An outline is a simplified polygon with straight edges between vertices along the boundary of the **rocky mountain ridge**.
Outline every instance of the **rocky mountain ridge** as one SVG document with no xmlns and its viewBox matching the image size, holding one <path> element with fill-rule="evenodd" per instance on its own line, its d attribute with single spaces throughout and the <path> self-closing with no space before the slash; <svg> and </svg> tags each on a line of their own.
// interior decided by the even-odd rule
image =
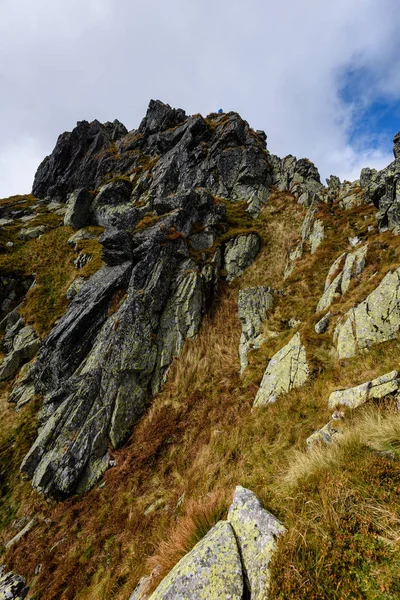
<svg viewBox="0 0 400 600">
<path fill-rule="evenodd" d="M 0 214 L 4 231 L 3 252 L 11 258 L 11 266 L 0 281 L 4 359 L 0 369 L 0 380 L 14 380 L 9 399 L 20 411 L 40 395 L 39 433 L 21 463 L 21 473 L 29 478 L 37 491 L 56 501 L 92 489 L 108 468 L 116 465 L 112 453 L 126 443 L 162 388 L 187 341 L 198 337 L 204 318 L 211 314 L 224 286 L 239 286 L 239 316 L 242 329 L 236 368 L 245 382 L 257 364 L 267 360 L 258 376 L 259 386 L 252 397 L 253 410 L 262 410 L 318 379 L 318 372 L 329 371 L 317 360 L 319 344 L 326 348 L 325 362 L 347 360 L 377 345 L 397 339 L 400 326 L 398 268 L 384 269 L 377 280 L 371 270 L 380 263 L 376 257 L 385 233 L 394 239 L 400 223 L 398 180 L 400 176 L 400 134 L 394 138 L 394 162 L 381 172 L 364 169 L 358 182 L 341 182 L 333 176 L 322 186 L 317 168 L 308 159 L 280 158 L 267 152 L 265 132 L 254 131 L 235 113 L 191 116 L 153 100 L 138 129 L 130 132 L 120 123 L 79 122 L 73 132 L 60 135 L 53 153 L 44 159 L 35 176 L 31 198 L 3 202 Z M 72 282 L 50 332 L 42 340 L 33 321 L 25 318 L 28 298 L 38 291 L 33 271 L 22 276 L 12 262 L 30 241 L 39 240 L 63 228 L 70 247 L 76 249 Z M 263 231 L 265 209 L 277 202 L 279 212 L 291 203 L 302 215 L 302 225 L 286 246 L 287 257 L 274 258 L 285 266 L 279 289 L 273 280 L 242 288 L 241 279 L 250 266 L 274 256 Z M 360 406 L 369 400 L 394 399 L 399 388 L 397 371 L 386 372 L 350 388 L 333 391 L 328 406 L 336 411 L 329 422 L 306 439 L 309 447 L 341 438 L 341 408 Z M 215 597 L 213 573 L 221 556 L 215 545 L 228 534 L 229 525 L 217 524 L 197 547 L 189 570 L 193 575 L 189 597 L 198 597 L 200 586 L 206 597 Z M 290 299 L 306 263 L 321 256 L 321 268 L 330 267 L 323 275 L 324 287 L 310 280 L 310 307 L 279 323 L 276 331 L 268 329 L 286 298 L 299 310 L 300 298 Z M 220 589 L 217 596 L 267 598 L 271 585 L 268 567 L 255 567 L 253 557 L 234 580 L 232 591 Z M 172 575 L 151 597 L 184 597 L 189 583 Z M 343 223 L 354 222 L 353 235 L 332 248 L 332 217 L 340 214 Z M 206 575 L 196 576 L 197 561 L 203 564 L 202 553 L 215 552 Z M 92 255 L 98 239 L 103 264 Z M 396 266 L 396 247 L 391 240 L 393 251 L 386 245 Z M 250 570 L 268 574 L 250 579 Z M 273 534 L 269 565 L 278 534 Z M 239 567 L 245 553 L 239 542 Z M 375 210 L 378 228 L 372 223 Z"/>
</svg>

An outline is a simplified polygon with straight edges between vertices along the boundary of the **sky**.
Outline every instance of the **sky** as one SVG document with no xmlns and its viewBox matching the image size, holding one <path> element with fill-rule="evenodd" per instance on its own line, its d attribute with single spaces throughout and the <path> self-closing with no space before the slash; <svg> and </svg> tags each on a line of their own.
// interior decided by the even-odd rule
<svg viewBox="0 0 400 600">
<path fill-rule="evenodd" d="M 323 179 L 332 174 L 351 180 L 358 179 L 361 167 L 383 168 L 392 161 L 392 138 L 400 129 L 400 12 L 397 0 L 283 0 L 117 0 L 1 0 L 0 5 L 0 197 L 30 192 L 37 165 L 53 150 L 59 134 L 72 129 L 78 120 L 120 120 L 129 130 L 137 128 L 152 98 L 186 110 L 187 114 L 236 111 L 255 129 L 262 129 L 267 133 L 269 150 L 280 156 L 291 154 L 315 161 Z"/>
</svg>

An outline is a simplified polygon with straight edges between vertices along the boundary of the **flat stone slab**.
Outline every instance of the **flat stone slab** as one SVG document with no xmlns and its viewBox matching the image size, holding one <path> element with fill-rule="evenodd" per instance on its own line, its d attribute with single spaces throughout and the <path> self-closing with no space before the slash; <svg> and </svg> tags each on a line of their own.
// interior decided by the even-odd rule
<svg viewBox="0 0 400 600">
<path fill-rule="evenodd" d="M 243 581 L 241 561 L 233 529 L 228 521 L 219 521 L 207 534 L 188 554 L 184 556 L 165 578 L 151 596 L 149 600 L 208 600 L 212 599 L 225 600 L 242 600 L 243 594 Z"/>
<path fill-rule="evenodd" d="M 307 380 L 309 376 L 309 369 L 306 357 L 305 349 L 301 342 L 299 333 L 296 333 L 288 344 L 287 344 L 273 356 L 268 365 L 265 372 L 258 392 L 254 402 L 254 406 L 261 406 L 274 401 L 283 393 L 287 392 L 294 388 L 302 386 Z"/>
<path fill-rule="evenodd" d="M 400 385 L 399 372 L 395 370 L 370 381 L 362 383 L 358 386 L 351 388 L 339 390 L 332 392 L 328 400 L 328 407 L 333 408 L 342 404 L 351 408 L 356 408 L 371 399 L 380 399 L 397 391 Z"/>
</svg>

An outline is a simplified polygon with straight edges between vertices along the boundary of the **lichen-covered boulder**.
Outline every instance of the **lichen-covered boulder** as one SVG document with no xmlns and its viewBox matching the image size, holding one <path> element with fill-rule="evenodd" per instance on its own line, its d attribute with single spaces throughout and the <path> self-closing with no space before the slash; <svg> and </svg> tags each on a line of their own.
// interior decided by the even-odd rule
<svg viewBox="0 0 400 600">
<path fill-rule="evenodd" d="M 26 362 L 32 359 L 39 349 L 41 341 L 31 326 L 26 326 L 18 332 L 13 341 L 12 351 L 7 355 L 0 366 L 0 381 L 13 377 L 17 372 L 19 367 Z"/>
<path fill-rule="evenodd" d="M 354 356 L 360 351 L 365 350 L 375 344 L 396 338 L 400 329 L 400 268 L 395 271 L 388 272 L 377 288 L 361 303 L 347 312 L 336 326 L 334 333 L 334 341 L 340 359 Z"/>
<path fill-rule="evenodd" d="M 238 302 L 238 312 L 242 327 L 242 332 L 240 340 L 239 350 L 241 373 L 245 370 L 248 364 L 247 355 L 248 351 L 252 346 L 252 342 L 261 334 L 262 328 L 262 324 L 267 314 L 273 303 L 273 294 L 271 288 L 264 286 L 262 287 L 248 288 L 239 291 Z"/>
<path fill-rule="evenodd" d="M 227 275 L 226 280 L 230 282 L 239 277 L 250 264 L 254 261 L 260 250 L 261 245 L 259 236 L 254 233 L 245 235 L 241 235 L 226 243 L 224 257 L 225 268 Z"/>
<path fill-rule="evenodd" d="M 351 280 L 361 274 L 365 266 L 366 256 L 368 248 L 368 243 L 352 253 L 344 253 L 336 259 L 330 268 L 325 283 L 324 292 L 317 305 L 316 312 L 320 312 L 327 309 L 331 305 L 335 298 L 346 293 L 348 291 Z"/>
<path fill-rule="evenodd" d="M 314 329 L 317 334 L 321 334 L 325 332 L 328 328 L 332 317 L 332 314 L 329 310 L 316 324 Z"/>
<path fill-rule="evenodd" d="M 308 447 L 310 448 L 318 444 L 323 444 L 321 443 L 329 444 L 338 438 L 342 433 L 340 426 L 338 426 L 338 420 L 332 419 L 331 421 L 308 437 L 306 441 Z"/>
<path fill-rule="evenodd" d="M 243 594 L 243 581 L 241 561 L 234 533 L 230 524 L 225 521 L 219 521 L 207 534 L 188 554 L 184 556 L 165 578 L 151 596 L 149 600 L 208 600 L 212 599 L 229 600 L 242 600 Z"/>
<path fill-rule="evenodd" d="M 242 560 L 247 583 L 252 600 L 265 600 L 268 596 L 270 584 L 270 573 L 269 566 L 276 547 L 278 537 L 284 534 L 286 530 L 279 520 L 263 508 L 260 502 L 253 492 L 238 485 L 235 491 L 234 497 L 228 513 L 228 520 L 234 531 Z"/>
<path fill-rule="evenodd" d="M 0 600 L 23 600 L 27 595 L 30 588 L 25 585 L 25 581 L 21 576 L 16 575 L 12 572 L 5 573 L 3 567 L 0 570 Z"/>
<path fill-rule="evenodd" d="M 301 343 L 300 334 L 296 333 L 290 341 L 279 351 L 272 357 L 266 369 L 254 402 L 254 406 L 261 406 L 274 401 L 283 393 L 287 392 L 294 388 L 302 386 L 307 380 L 309 376 L 309 367 L 307 362 L 305 348 Z"/>
<path fill-rule="evenodd" d="M 73 227 L 75 229 L 79 229 L 83 227 L 87 224 L 89 216 L 91 204 L 94 196 L 85 188 L 81 188 L 68 195 L 66 210 L 64 217 L 64 225 Z"/>
<path fill-rule="evenodd" d="M 399 372 L 395 370 L 391 372 L 378 377 L 370 381 L 362 383 L 358 386 L 346 389 L 337 390 L 331 393 L 327 404 L 331 408 L 341 405 L 347 406 L 354 409 L 371 399 L 380 399 L 386 396 L 394 393 L 398 390 L 400 385 Z"/>
</svg>

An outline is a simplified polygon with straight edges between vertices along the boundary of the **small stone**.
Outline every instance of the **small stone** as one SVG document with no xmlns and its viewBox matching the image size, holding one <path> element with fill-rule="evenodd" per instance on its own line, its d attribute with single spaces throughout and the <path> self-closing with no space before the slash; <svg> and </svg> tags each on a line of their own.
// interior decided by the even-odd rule
<svg viewBox="0 0 400 600">
<path fill-rule="evenodd" d="M 39 237 L 47 230 L 47 227 L 42 225 L 43 226 L 39 226 L 27 229 L 21 229 L 18 236 L 21 239 L 26 241 L 38 238 Z"/>
<path fill-rule="evenodd" d="M 321 334 L 325 332 L 328 328 L 332 317 L 332 313 L 330 311 L 316 323 L 315 327 L 315 331 L 317 334 Z"/>
<path fill-rule="evenodd" d="M 349 244 L 353 247 L 355 247 L 361 243 L 361 239 L 357 236 L 353 236 L 355 237 L 350 237 L 348 238 Z"/>
<path fill-rule="evenodd" d="M 10 241 L 9 240 L 6 244 L 6 247 L 11 248 L 14 246 L 14 243 Z"/>
</svg>

